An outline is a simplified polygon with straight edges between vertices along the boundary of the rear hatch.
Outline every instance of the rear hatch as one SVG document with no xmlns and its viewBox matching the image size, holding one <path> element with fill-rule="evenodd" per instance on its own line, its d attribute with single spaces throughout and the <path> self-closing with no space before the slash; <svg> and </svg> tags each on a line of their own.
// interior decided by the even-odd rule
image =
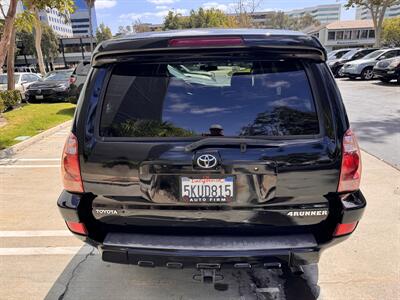
<svg viewBox="0 0 400 300">
<path fill-rule="evenodd" d="M 148 59 L 131 57 L 123 61 L 100 67 L 93 72 L 87 95 L 87 106 L 82 109 L 82 141 L 81 170 L 84 190 L 92 195 L 92 214 L 95 220 L 110 230 L 140 231 L 153 229 L 157 232 L 187 230 L 198 232 L 205 230 L 212 233 L 221 230 L 233 234 L 242 230 L 257 232 L 264 230 L 271 232 L 306 230 L 325 221 L 329 213 L 329 195 L 336 192 L 339 177 L 340 151 L 332 125 L 332 114 L 318 69 L 319 62 L 305 59 L 289 58 L 248 49 L 239 51 L 221 51 L 206 54 L 200 51 Z"/>
</svg>

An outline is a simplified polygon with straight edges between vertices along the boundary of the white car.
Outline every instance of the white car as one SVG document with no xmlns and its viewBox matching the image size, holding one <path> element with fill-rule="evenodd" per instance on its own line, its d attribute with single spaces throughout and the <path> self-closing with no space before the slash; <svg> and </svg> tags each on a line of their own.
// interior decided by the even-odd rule
<svg viewBox="0 0 400 300">
<path fill-rule="evenodd" d="M 15 89 L 19 91 L 20 91 L 21 95 L 24 100 L 25 97 L 25 92 L 28 87 L 33 83 L 39 81 L 42 77 L 38 74 L 34 73 L 20 72 L 16 72 L 15 74 L 14 72 L 15 84 Z M 7 74 L 0 74 L 0 90 L 7 90 Z"/>
</svg>

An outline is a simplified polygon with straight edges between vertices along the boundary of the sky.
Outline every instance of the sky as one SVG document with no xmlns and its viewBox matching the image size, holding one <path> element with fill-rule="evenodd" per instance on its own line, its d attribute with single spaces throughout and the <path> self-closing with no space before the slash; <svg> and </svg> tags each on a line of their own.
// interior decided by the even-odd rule
<svg viewBox="0 0 400 300">
<path fill-rule="evenodd" d="M 232 12 L 232 4 L 237 0 L 96 0 L 95 4 L 98 25 L 103 21 L 115 34 L 120 26 L 132 25 L 138 18 L 143 23 L 149 23 L 158 24 L 162 23 L 165 16 L 169 10 L 174 10 L 184 15 L 189 13 L 191 9 L 196 9 L 200 7 L 207 8 L 217 8 L 227 12 Z M 258 11 L 279 10 L 284 11 L 318 5 L 325 4 L 345 3 L 345 0 L 265 0 L 261 0 L 261 4 Z M 354 9 L 347 10 L 342 7 L 342 20 L 354 19 L 355 13 Z"/>
</svg>

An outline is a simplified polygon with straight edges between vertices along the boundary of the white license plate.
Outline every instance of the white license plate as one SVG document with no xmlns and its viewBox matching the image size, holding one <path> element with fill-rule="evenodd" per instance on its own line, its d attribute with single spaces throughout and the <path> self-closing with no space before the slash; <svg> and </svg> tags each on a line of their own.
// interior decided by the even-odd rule
<svg viewBox="0 0 400 300">
<path fill-rule="evenodd" d="M 214 178 L 202 177 L 204 178 L 195 178 L 181 177 L 181 198 L 183 202 L 192 203 L 228 203 L 233 201 L 234 197 L 234 177 Z"/>
<path fill-rule="evenodd" d="M 38 100 L 40 100 L 44 99 L 44 96 L 42 95 L 37 95 L 34 97 Z"/>
</svg>

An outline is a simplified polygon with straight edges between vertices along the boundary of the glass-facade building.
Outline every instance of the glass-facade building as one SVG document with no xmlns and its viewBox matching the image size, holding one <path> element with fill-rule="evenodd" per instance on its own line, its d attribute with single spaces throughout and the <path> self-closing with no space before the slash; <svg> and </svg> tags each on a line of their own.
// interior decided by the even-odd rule
<svg viewBox="0 0 400 300">
<path fill-rule="evenodd" d="M 71 19 L 73 34 L 74 37 L 83 37 L 90 36 L 89 15 L 89 8 L 85 0 L 75 0 L 75 4 L 76 8 L 75 12 L 71 15 Z M 97 26 L 96 11 L 94 6 L 91 10 L 92 18 L 92 22 L 93 34 L 94 36 Z"/>
</svg>

